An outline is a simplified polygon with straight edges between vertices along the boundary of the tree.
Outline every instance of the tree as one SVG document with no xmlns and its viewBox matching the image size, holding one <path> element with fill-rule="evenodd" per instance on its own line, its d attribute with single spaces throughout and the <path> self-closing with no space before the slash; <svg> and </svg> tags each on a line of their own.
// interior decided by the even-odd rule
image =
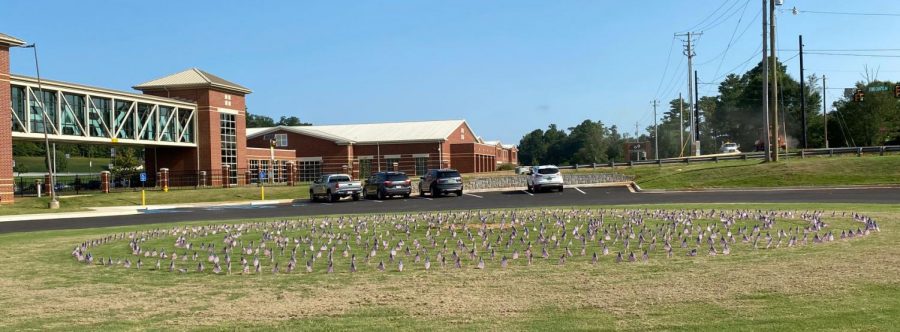
<svg viewBox="0 0 900 332">
<path fill-rule="evenodd" d="M 116 151 L 116 155 L 113 159 L 113 169 L 110 170 L 114 177 L 117 178 L 124 174 L 132 173 L 138 169 L 141 165 L 136 156 L 136 152 L 134 148 L 122 146 L 124 147 L 117 147 Z"/>
<path fill-rule="evenodd" d="M 246 121 L 246 128 L 253 128 L 272 127 L 276 126 L 274 120 L 270 117 L 263 115 L 257 115 L 247 112 Z"/>
<path fill-rule="evenodd" d="M 518 153 L 519 161 L 532 165 L 539 165 L 540 161 L 545 158 L 547 151 L 547 147 L 543 137 L 544 135 L 542 129 L 535 129 L 535 130 L 525 135 L 520 141 L 518 147 L 519 151 Z"/>
<path fill-rule="evenodd" d="M 893 90 L 885 91 L 874 91 L 874 87 L 888 86 L 892 88 L 895 84 L 891 82 L 873 81 L 869 83 L 858 82 L 856 88 L 866 92 L 863 101 L 857 102 L 847 98 L 834 102 L 836 111 L 829 114 L 829 142 L 832 147 L 839 146 L 873 146 L 889 144 L 900 140 L 900 101 L 893 96 Z"/>
<path fill-rule="evenodd" d="M 285 117 L 287 116 L 281 116 L 279 120 L 276 124 L 276 125 L 285 126 L 310 126 L 313 124 L 309 123 L 301 122 L 299 118 L 295 116 Z"/>
</svg>

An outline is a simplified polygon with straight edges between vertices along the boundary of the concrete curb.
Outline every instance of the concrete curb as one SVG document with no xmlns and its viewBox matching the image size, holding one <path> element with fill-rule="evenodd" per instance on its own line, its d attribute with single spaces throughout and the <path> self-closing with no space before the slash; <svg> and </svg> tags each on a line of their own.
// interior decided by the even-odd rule
<svg viewBox="0 0 900 332">
<path fill-rule="evenodd" d="M 641 192 L 650 193 L 663 193 L 708 192 L 749 192 L 772 191 L 796 191 L 819 190 L 846 190 L 869 189 L 889 189 L 896 188 L 900 189 L 900 185 L 848 185 L 846 186 L 833 186 L 781 187 L 767 187 L 725 188 L 711 188 L 689 189 L 652 189 L 640 190 Z"/>
</svg>

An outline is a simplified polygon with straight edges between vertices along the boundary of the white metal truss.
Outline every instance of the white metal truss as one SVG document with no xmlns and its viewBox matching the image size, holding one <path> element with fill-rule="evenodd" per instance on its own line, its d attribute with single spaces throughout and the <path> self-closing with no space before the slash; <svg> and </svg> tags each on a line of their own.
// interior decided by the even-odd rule
<svg viewBox="0 0 900 332">
<path fill-rule="evenodd" d="M 25 139 L 42 139 L 45 133 L 39 129 L 44 127 L 43 116 L 47 118 L 45 130 L 49 130 L 51 140 L 76 142 L 117 143 L 151 145 L 197 147 L 197 113 L 195 104 L 153 96 L 147 96 L 86 87 L 58 82 L 42 82 L 42 88 L 48 100 L 40 98 L 37 82 L 29 78 L 13 76 L 11 82 L 13 88 L 24 88 L 24 109 L 17 113 L 14 105 L 10 105 L 14 126 L 13 137 Z M 42 101 L 49 106 L 52 97 L 56 99 L 51 110 L 40 105 Z M 70 103 L 66 96 L 80 98 L 80 102 Z M 160 108 L 168 110 L 167 117 L 160 115 Z M 40 114 L 42 109 L 46 114 Z"/>
</svg>

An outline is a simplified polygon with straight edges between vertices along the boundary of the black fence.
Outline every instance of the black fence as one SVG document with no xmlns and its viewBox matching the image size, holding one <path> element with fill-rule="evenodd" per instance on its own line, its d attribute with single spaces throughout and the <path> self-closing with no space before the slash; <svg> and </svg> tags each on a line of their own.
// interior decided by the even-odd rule
<svg viewBox="0 0 900 332">
<path fill-rule="evenodd" d="M 738 160 L 765 159 L 765 152 L 749 152 L 751 153 L 729 154 L 693 157 L 671 158 L 651 160 L 645 160 L 622 162 L 617 162 L 611 161 L 607 163 L 582 164 L 559 166 L 559 168 L 564 169 L 594 168 L 651 165 L 676 164 L 685 164 L 707 162 L 714 162 L 730 160 Z M 900 152 L 900 146 L 875 146 L 873 147 L 858 147 L 815 149 L 809 149 L 783 152 L 779 153 L 779 157 L 791 157 L 804 158 L 810 156 L 825 156 L 848 155 L 855 155 L 859 157 L 866 155 L 877 155 L 882 156 L 888 153 L 895 153 Z"/>
<path fill-rule="evenodd" d="M 187 171 L 173 171 L 169 173 L 169 190 L 199 189 L 248 186 L 259 186 L 261 182 L 267 186 L 288 186 L 288 172 L 275 172 L 274 177 L 267 173 L 265 179 L 260 179 L 258 172 L 241 169 L 231 170 L 227 175 L 221 170 Z M 157 172 L 146 172 L 144 181 L 141 181 L 141 171 L 110 173 L 109 192 L 121 192 L 147 190 L 162 190 L 159 180 L 161 174 Z M 101 174 L 95 174 L 62 174 L 55 176 L 55 188 L 58 195 L 76 195 L 86 193 L 101 193 Z M 35 175 L 33 176 L 19 176 L 15 178 L 15 196 L 37 196 L 40 184 L 42 195 L 46 195 L 45 175 Z M 295 180 L 296 185 L 302 183 Z"/>
</svg>

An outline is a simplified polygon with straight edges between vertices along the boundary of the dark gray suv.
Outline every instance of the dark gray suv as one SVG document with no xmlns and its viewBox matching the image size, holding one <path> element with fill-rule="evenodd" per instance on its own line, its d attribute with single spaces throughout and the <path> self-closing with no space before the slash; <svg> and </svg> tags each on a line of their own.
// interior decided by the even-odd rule
<svg viewBox="0 0 900 332">
<path fill-rule="evenodd" d="M 380 200 L 394 196 L 402 196 L 407 199 L 411 193 L 411 182 L 408 176 L 402 172 L 378 172 L 366 179 L 363 188 L 363 196 L 368 199 L 373 196 Z"/>
<path fill-rule="evenodd" d="M 425 176 L 421 177 L 418 188 L 421 196 L 424 196 L 426 192 L 431 194 L 432 197 L 439 197 L 445 193 L 454 193 L 458 196 L 463 196 L 463 183 L 460 173 L 454 169 L 432 169 L 427 172 Z"/>
</svg>

